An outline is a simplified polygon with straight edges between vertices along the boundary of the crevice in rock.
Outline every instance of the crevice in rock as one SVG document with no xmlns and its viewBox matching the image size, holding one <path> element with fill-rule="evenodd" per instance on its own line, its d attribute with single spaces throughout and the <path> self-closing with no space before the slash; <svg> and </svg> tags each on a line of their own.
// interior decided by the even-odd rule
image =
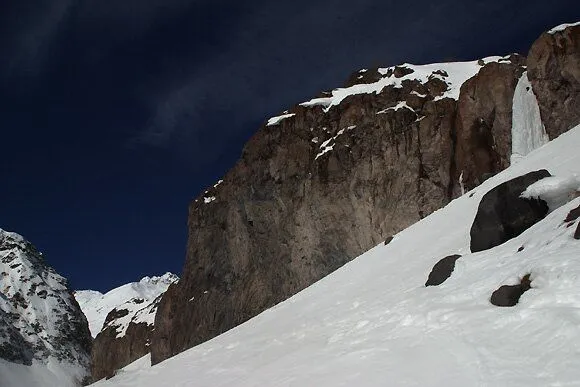
<svg viewBox="0 0 580 387">
<path fill-rule="evenodd" d="M 457 131 L 456 127 L 457 115 L 457 108 L 453 111 L 452 123 L 450 126 L 450 151 L 449 176 L 449 180 L 447 188 L 447 197 L 448 201 L 452 200 L 454 195 L 453 194 L 455 181 L 455 177 L 457 172 L 457 164 L 456 160 L 457 146 Z"/>
</svg>

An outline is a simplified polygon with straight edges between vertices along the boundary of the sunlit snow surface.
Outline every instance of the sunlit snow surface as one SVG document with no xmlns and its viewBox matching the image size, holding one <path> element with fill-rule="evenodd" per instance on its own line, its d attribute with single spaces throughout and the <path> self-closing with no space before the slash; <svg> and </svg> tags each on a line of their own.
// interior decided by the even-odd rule
<svg viewBox="0 0 580 387">
<path fill-rule="evenodd" d="M 570 209 L 580 205 L 580 197 L 551 212 L 548 217 L 516 238 L 496 248 L 473 254 L 469 254 L 469 229 L 483 194 L 499 183 L 533 170 L 547 168 L 554 176 L 570 176 L 580 170 L 580 130 L 580 125 L 530 154 L 521 161 L 445 207 L 400 233 L 387 246 L 379 245 L 295 296 L 231 331 L 153 367 L 146 367 L 147 358 L 110 380 L 97 383 L 97 387 L 218 386 L 394 386 L 428 386 L 463 387 L 470 386 L 511 387 L 579 386 L 580 382 L 580 242 L 572 238 L 576 224 L 569 228 L 563 221 Z M 532 289 L 524 294 L 516 307 L 500 308 L 489 304 L 490 294 L 502 284 L 515 284 L 526 273 L 531 273 Z M 440 286 L 425 288 L 424 283 L 432 267 L 440 258 L 453 253 L 462 254 L 450 279 Z"/>
<path fill-rule="evenodd" d="M 553 28 L 547 32 L 550 34 L 553 34 L 564 30 L 567 28 L 576 26 L 580 25 L 580 21 L 577 21 L 579 22 L 563 24 Z"/>
</svg>

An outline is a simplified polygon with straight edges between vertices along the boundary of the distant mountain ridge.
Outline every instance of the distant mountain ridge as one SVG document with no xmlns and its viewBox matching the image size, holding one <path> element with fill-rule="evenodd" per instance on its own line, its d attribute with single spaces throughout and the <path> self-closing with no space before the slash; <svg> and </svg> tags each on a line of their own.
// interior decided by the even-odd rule
<svg viewBox="0 0 580 387">
<path fill-rule="evenodd" d="M 178 280 L 177 276 L 171 273 L 166 273 L 161 276 L 144 277 L 140 281 L 129 283 L 113 289 L 104 294 L 100 292 L 92 290 L 78 290 L 73 293 L 87 319 L 92 336 L 96 337 L 101 331 L 107 316 L 109 312 L 134 299 L 143 299 L 145 304 L 141 306 L 147 305 L 165 291 L 170 284 Z"/>
<path fill-rule="evenodd" d="M 179 277 L 169 272 L 160 276 L 144 277 L 140 281 L 126 284 L 111 290 L 104 294 L 90 290 L 75 291 L 75 296 L 83 312 L 87 317 L 92 334 L 94 338 L 91 355 L 91 374 L 94 381 L 112 376 L 116 370 L 143 356 L 149 352 L 150 337 L 159 300 L 170 284 L 177 282 Z"/>
</svg>

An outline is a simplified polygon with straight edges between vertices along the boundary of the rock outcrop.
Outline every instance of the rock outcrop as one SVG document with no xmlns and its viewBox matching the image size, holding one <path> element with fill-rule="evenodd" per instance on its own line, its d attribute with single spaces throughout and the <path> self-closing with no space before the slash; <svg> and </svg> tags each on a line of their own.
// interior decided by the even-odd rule
<svg viewBox="0 0 580 387">
<path fill-rule="evenodd" d="M 528 75 L 539 104 L 541 116 L 548 135 L 552 139 L 558 136 L 580 122 L 580 25 L 563 28 L 557 28 L 545 33 L 532 45 L 527 59 Z"/>
<path fill-rule="evenodd" d="M 425 286 L 436 286 L 441 284 L 449 278 L 453 272 L 455 267 L 456 262 L 462 255 L 454 254 L 441 259 L 434 266 L 428 277 L 428 279 L 425 284 Z"/>
<path fill-rule="evenodd" d="M 180 282 L 169 287 L 160 303 L 151 344 L 152 362 L 156 363 L 215 336 L 243 322 L 313 283 L 386 238 L 414 223 L 507 166 L 511 155 L 511 112 L 514 89 L 524 69 L 522 56 L 512 55 L 463 64 L 403 65 L 354 73 L 342 89 L 337 89 L 298 105 L 269 121 L 247 143 L 237 164 L 223 179 L 191 203 L 189 210 L 187 254 Z"/>
<path fill-rule="evenodd" d="M 464 83 L 462 87 L 457 109 L 456 128 L 456 141 L 457 145 L 455 157 L 457 166 L 453 178 L 455 182 L 461 179 L 465 190 L 470 190 L 481 183 L 488 177 L 497 173 L 510 165 L 510 158 L 512 151 L 511 133 L 512 127 L 512 102 L 516 86 L 524 70 L 525 58 L 513 54 L 511 61 L 491 63 L 483 67 L 478 74 Z"/>
<path fill-rule="evenodd" d="M 71 384 L 80 384 L 88 376 L 91 344 L 91 338 L 86 319 L 70 290 L 65 279 L 48 266 L 42 255 L 33 245 L 17 234 L 0 230 L 0 284 L 1 288 L 0 305 L 0 358 L 15 363 L 30 365 L 34 362 L 38 364 L 47 364 L 47 374 L 49 366 L 54 373 L 61 369 L 66 369 L 69 375 Z"/>
<path fill-rule="evenodd" d="M 160 298 L 170 284 L 178 281 L 178 277 L 171 273 L 167 273 L 161 276 L 145 277 L 139 281 L 123 285 L 104 294 L 88 290 L 79 291 L 75 292 L 75 296 L 88 319 L 94 338 L 91 354 L 91 373 L 93 381 L 113 376 L 116 371 L 148 353 L 155 315 Z"/>
<path fill-rule="evenodd" d="M 470 233 L 471 240 L 470 247 L 472 252 L 482 251 L 499 245 L 517 236 L 542 219 L 548 214 L 549 208 L 545 201 L 540 199 L 519 197 L 527 187 L 539 180 L 552 175 L 547 170 L 539 170 L 521 176 L 498 185 L 484 195 L 479 205 Z"/>
<path fill-rule="evenodd" d="M 504 285 L 499 288 L 492 293 L 490 300 L 490 302 L 494 305 L 502 307 L 510 307 L 514 306 L 518 303 L 521 296 L 527 291 L 531 288 L 531 284 L 530 275 L 526 274 L 521 280 L 519 284 L 513 285 Z"/>
<path fill-rule="evenodd" d="M 93 381 L 112 377 L 117 370 L 129 364 L 135 360 L 149 353 L 150 339 L 153 329 L 154 318 L 161 295 L 153 301 L 136 312 L 130 312 L 131 306 L 144 304 L 144 299 L 134 299 L 114 309 L 108 314 L 103 328 L 94 341 L 91 355 L 91 373 Z"/>
</svg>

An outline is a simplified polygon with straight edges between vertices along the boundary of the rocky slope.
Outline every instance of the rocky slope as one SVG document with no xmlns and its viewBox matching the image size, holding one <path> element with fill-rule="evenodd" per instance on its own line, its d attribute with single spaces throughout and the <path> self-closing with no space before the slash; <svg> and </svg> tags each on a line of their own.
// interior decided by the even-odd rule
<svg viewBox="0 0 580 387">
<path fill-rule="evenodd" d="M 528 74 L 547 133 L 552 139 L 578 122 L 579 77 L 578 70 L 580 31 L 577 26 L 546 33 L 534 43 L 527 60 L 517 55 L 489 58 L 474 62 L 417 66 L 406 64 L 383 69 L 363 70 L 351 76 L 346 86 L 299 105 L 270 120 L 248 142 L 238 163 L 224 178 L 192 203 L 189 210 L 187 255 L 181 281 L 169 287 L 159 305 L 151 347 L 152 361 L 156 363 L 234 327 L 318 280 L 381 241 L 438 209 L 465 190 L 473 188 L 508 165 L 512 151 L 512 106 L 515 91 L 527 64 Z"/>
<path fill-rule="evenodd" d="M 150 338 L 153 327 L 154 318 L 160 298 L 170 284 L 177 281 L 178 277 L 171 273 L 167 273 L 161 276 L 145 277 L 137 282 L 127 284 L 111 290 L 105 294 L 90 290 L 75 291 L 75 296 L 83 312 L 87 316 L 94 340 L 91 353 L 91 376 L 94 381 L 114 375 L 115 371 L 137 359 L 149 353 Z"/>
<path fill-rule="evenodd" d="M 0 360 L 0 384 L 4 387 L 25 385 L 31 387 L 45 385 L 76 386 L 88 376 L 91 345 L 91 338 L 86 319 L 68 287 L 66 280 L 47 265 L 41 253 L 36 250 L 34 246 L 17 234 L 0 230 L 0 284 L 2 292 L 0 298 Z M 24 375 L 12 384 L 10 378 L 6 379 L 16 369 L 25 370 Z"/>
</svg>

